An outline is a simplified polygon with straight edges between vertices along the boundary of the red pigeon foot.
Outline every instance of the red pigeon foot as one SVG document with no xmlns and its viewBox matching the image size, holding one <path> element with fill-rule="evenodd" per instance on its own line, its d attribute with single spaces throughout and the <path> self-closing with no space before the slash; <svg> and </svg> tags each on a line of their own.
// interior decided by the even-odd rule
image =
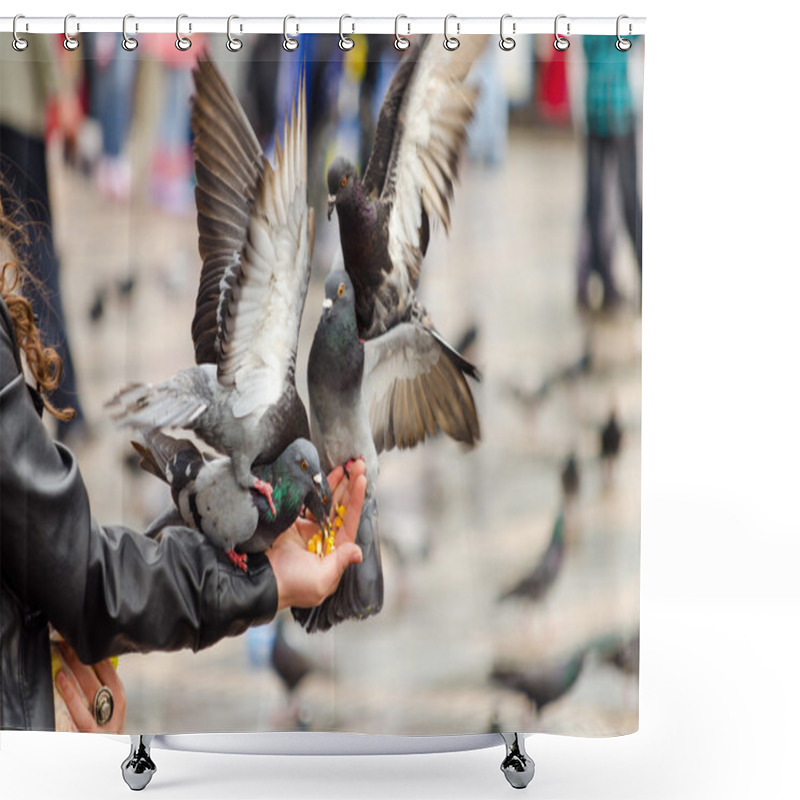
<svg viewBox="0 0 800 800">
<path fill-rule="evenodd" d="M 239 554 L 234 550 L 230 550 L 226 553 L 232 563 L 246 573 L 248 572 L 247 561 L 247 554 Z"/>
<path fill-rule="evenodd" d="M 270 483 L 259 479 L 256 479 L 254 486 L 255 489 L 266 497 L 273 516 L 277 515 L 273 500 L 273 488 Z"/>
</svg>

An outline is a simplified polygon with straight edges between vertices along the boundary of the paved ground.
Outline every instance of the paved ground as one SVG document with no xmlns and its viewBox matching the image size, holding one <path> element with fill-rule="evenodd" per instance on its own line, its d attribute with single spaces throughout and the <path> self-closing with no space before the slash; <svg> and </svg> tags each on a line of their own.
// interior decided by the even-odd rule
<svg viewBox="0 0 800 800">
<path fill-rule="evenodd" d="M 484 373 L 477 391 L 484 440 L 471 454 L 441 438 L 412 453 L 389 453 L 382 462 L 380 501 L 387 593 L 386 607 L 379 617 L 312 638 L 288 624 L 291 641 L 315 658 L 320 670 L 300 684 L 292 706 L 311 728 L 374 732 L 453 733 L 485 731 L 494 719 L 501 727 L 593 734 L 628 732 L 637 726 L 637 684 L 609 667 L 591 660 L 572 692 L 532 722 L 523 696 L 491 686 L 487 677 L 496 658 L 531 668 L 570 653 L 598 635 L 632 632 L 638 624 L 640 421 L 640 323 L 633 304 L 612 317 L 578 315 L 574 302 L 575 241 L 581 203 L 582 162 L 579 142 L 570 135 L 512 129 L 507 162 L 496 169 L 467 164 L 457 193 L 451 237 L 436 234 L 423 270 L 422 295 L 443 334 L 454 340 L 472 323 L 478 324 L 479 340 L 470 355 Z M 163 215 L 139 197 L 130 205 L 101 202 L 85 177 L 64 173 L 55 185 L 66 305 L 83 395 L 94 436 L 78 450 L 96 516 L 103 522 L 125 522 L 140 529 L 168 499 L 158 482 L 125 466 L 129 435 L 114 430 L 101 405 L 128 379 L 158 380 L 193 362 L 189 329 L 199 266 L 194 218 Z M 158 732 L 290 729 L 297 723 L 277 676 L 257 661 L 258 637 L 239 637 L 204 652 L 123 657 L 120 668 L 128 690 L 128 728 Z M 497 595 L 522 575 L 545 547 L 560 504 L 559 467 L 571 448 L 579 454 L 583 486 L 571 527 L 564 571 L 543 604 L 497 603 Z M 299 350 L 301 377 L 321 301 L 321 278 L 330 260 L 332 228 L 319 212 L 318 246 Z M 600 427 L 613 405 L 618 410 L 626 433 L 613 487 L 603 489 L 597 457 Z M 558 384 L 537 403 L 524 400 L 544 379 L 580 357 L 588 345 L 594 369 L 580 380 Z M 629 297 L 639 290 L 629 250 L 620 242 L 619 272 Z M 92 324 L 87 312 L 98 289 L 108 289 L 102 319 Z M 116 292 L 116 281 L 135 275 L 135 288 L 128 299 Z"/>
</svg>

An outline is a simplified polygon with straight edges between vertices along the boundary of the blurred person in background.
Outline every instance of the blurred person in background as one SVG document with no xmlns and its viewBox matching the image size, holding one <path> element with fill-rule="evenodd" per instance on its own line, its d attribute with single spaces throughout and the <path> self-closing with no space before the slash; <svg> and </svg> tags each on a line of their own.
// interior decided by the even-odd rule
<svg viewBox="0 0 800 800">
<path fill-rule="evenodd" d="M 0 171 L 4 176 L 4 182 L 0 183 L 0 200 L 7 203 L 13 196 L 19 200 L 30 224 L 30 235 L 16 245 L 21 258 L 29 265 L 35 279 L 30 287 L 30 301 L 39 327 L 60 356 L 63 370 L 60 385 L 53 388 L 53 403 L 59 407 L 71 406 L 75 412 L 71 422 L 59 418 L 56 437 L 61 440 L 71 437 L 75 443 L 86 433 L 86 423 L 78 393 L 76 374 L 71 354 L 60 286 L 60 265 L 53 237 L 46 153 L 46 126 L 50 109 L 63 136 L 67 152 L 74 149 L 82 114 L 77 88 L 81 67 L 80 55 L 63 51 L 56 36 L 32 35 L 26 50 L 17 53 L 12 47 L 12 33 L 0 33 L 0 49 L 12 56 L 3 59 L 0 71 Z"/>
<path fill-rule="evenodd" d="M 138 49 L 127 51 L 119 46 L 119 33 L 99 32 L 84 38 L 84 45 L 88 51 L 86 62 L 90 92 L 89 113 L 98 121 L 102 134 L 102 147 L 101 156 L 95 171 L 95 179 L 98 191 L 104 199 L 121 202 L 127 202 L 131 195 L 132 172 L 129 154 L 125 150 L 130 128 L 136 72 L 138 61 Z"/>
<path fill-rule="evenodd" d="M 642 213 L 638 182 L 637 134 L 639 121 L 634 105 L 628 74 L 628 63 L 631 51 L 619 51 L 616 47 L 616 36 L 582 36 L 586 60 L 586 82 L 585 101 L 586 123 L 586 198 L 584 226 L 578 270 L 578 304 L 587 309 L 590 305 L 588 288 L 590 273 L 595 272 L 603 284 L 602 309 L 609 310 L 617 307 L 622 299 L 614 281 L 612 266 L 614 231 L 609 230 L 608 219 L 609 198 L 615 187 L 608 180 L 607 173 L 611 168 L 622 199 L 624 225 L 630 238 L 640 274 L 642 269 Z M 633 47 L 637 46 L 633 36 Z"/>
</svg>

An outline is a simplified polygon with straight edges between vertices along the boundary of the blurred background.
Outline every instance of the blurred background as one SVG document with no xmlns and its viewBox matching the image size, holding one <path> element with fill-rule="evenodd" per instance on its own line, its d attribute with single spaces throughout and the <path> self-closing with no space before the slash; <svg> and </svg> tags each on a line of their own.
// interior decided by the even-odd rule
<svg viewBox="0 0 800 800">
<path fill-rule="evenodd" d="M 521 38 L 512 52 L 502 53 L 492 41 L 472 74 L 483 90 L 456 191 L 450 237 L 436 230 L 423 267 L 420 293 L 443 335 L 479 366 L 484 380 L 474 387 L 484 438 L 470 453 L 444 437 L 383 458 L 379 497 L 387 601 L 379 617 L 309 638 L 288 617 L 202 652 L 124 656 L 119 666 L 128 694 L 128 729 L 182 732 L 298 729 L 433 734 L 517 729 L 599 736 L 632 732 L 638 725 L 638 665 L 641 375 L 641 244 L 627 222 L 630 175 L 617 167 L 631 156 L 618 140 L 627 139 L 639 164 L 643 40 L 620 60 L 610 37 L 574 38 L 568 51 L 556 52 L 551 36 Z M 102 405 L 126 381 L 159 381 L 194 360 L 189 330 L 200 266 L 194 212 L 190 131 L 191 64 L 205 45 L 244 104 L 268 155 L 275 125 L 281 125 L 302 62 L 309 79 L 310 199 L 317 207 L 316 248 L 298 355 L 298 386 L 305 397 L 305 365 L 322 298 L 322 282 L 337 247 L 338 229 L 324 214 L 326 166 L 339 153 L 365 164 L 380 103 L 397 61 L 392 37 L 358 37 L 351 52 L 339 51 L 337 36 L 303 36 L 299 53 L 286 54 L 278 36 L 249 37 L 242 53 L 228 54 L 224 37 L 195 37 L 190 53 L 177 53 L 172 36 L 143 36 L 135 53 L 121 51 L 118 34 L 83 35 L 79 52 L 63 54 L 57 37 L 48 38 L 58 79 L 50 84 L 44 134 L 63 320 L 60 347 L 72 353 L 74 393 L 65 399 L 82 413 L 56 433 L 77 451 L 97 519 L 142 528 L 170 502 L 165 487 L 139 470 L 126 433 L 114 429 Z M 0 77 L 15 54 L 1 42 Z M 15 118 L 1 111 L 0 123 L 13 128 Z M 630 120 L 629 131 L 613 128 L 620 118 Z"/>
</svg>

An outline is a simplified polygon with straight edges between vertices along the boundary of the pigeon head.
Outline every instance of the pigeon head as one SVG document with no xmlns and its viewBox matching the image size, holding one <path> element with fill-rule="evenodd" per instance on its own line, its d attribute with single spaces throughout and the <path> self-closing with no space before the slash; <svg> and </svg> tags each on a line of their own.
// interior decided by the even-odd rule
<svg viewBox="0 0 800 800">
<path fill-rule="evenodd" d="M 327 172 L 328 198 L 328 220 L 331 219 L 333 208 L 339 203 L 340 199 L 350 197 L 357 178 L 355 166 L 346 158 L 339 156 L 331 164 Z"/>
<path fill-rule="evenodd" d="M 323 319 L 340 314 L 345 311 L 350 310 L 354 313 L 355 303 L 355 292 L 350 278 L 345 270 L 334 270 L 327 276 L 324 287 L 325 298 L 323 302 Z"/>
<path fill-rule="evenodd" d="M 298 438 L 285 450 L 276 463 L 276 472 L 284 473 L 288 479 L 300 488 L 304 503 L 319 520 L 327 517 L 331 507 L 332 491 L 325 476 L 322 472 L 318 453 L 315 447 L 308 439 Z"/>
</svg>

